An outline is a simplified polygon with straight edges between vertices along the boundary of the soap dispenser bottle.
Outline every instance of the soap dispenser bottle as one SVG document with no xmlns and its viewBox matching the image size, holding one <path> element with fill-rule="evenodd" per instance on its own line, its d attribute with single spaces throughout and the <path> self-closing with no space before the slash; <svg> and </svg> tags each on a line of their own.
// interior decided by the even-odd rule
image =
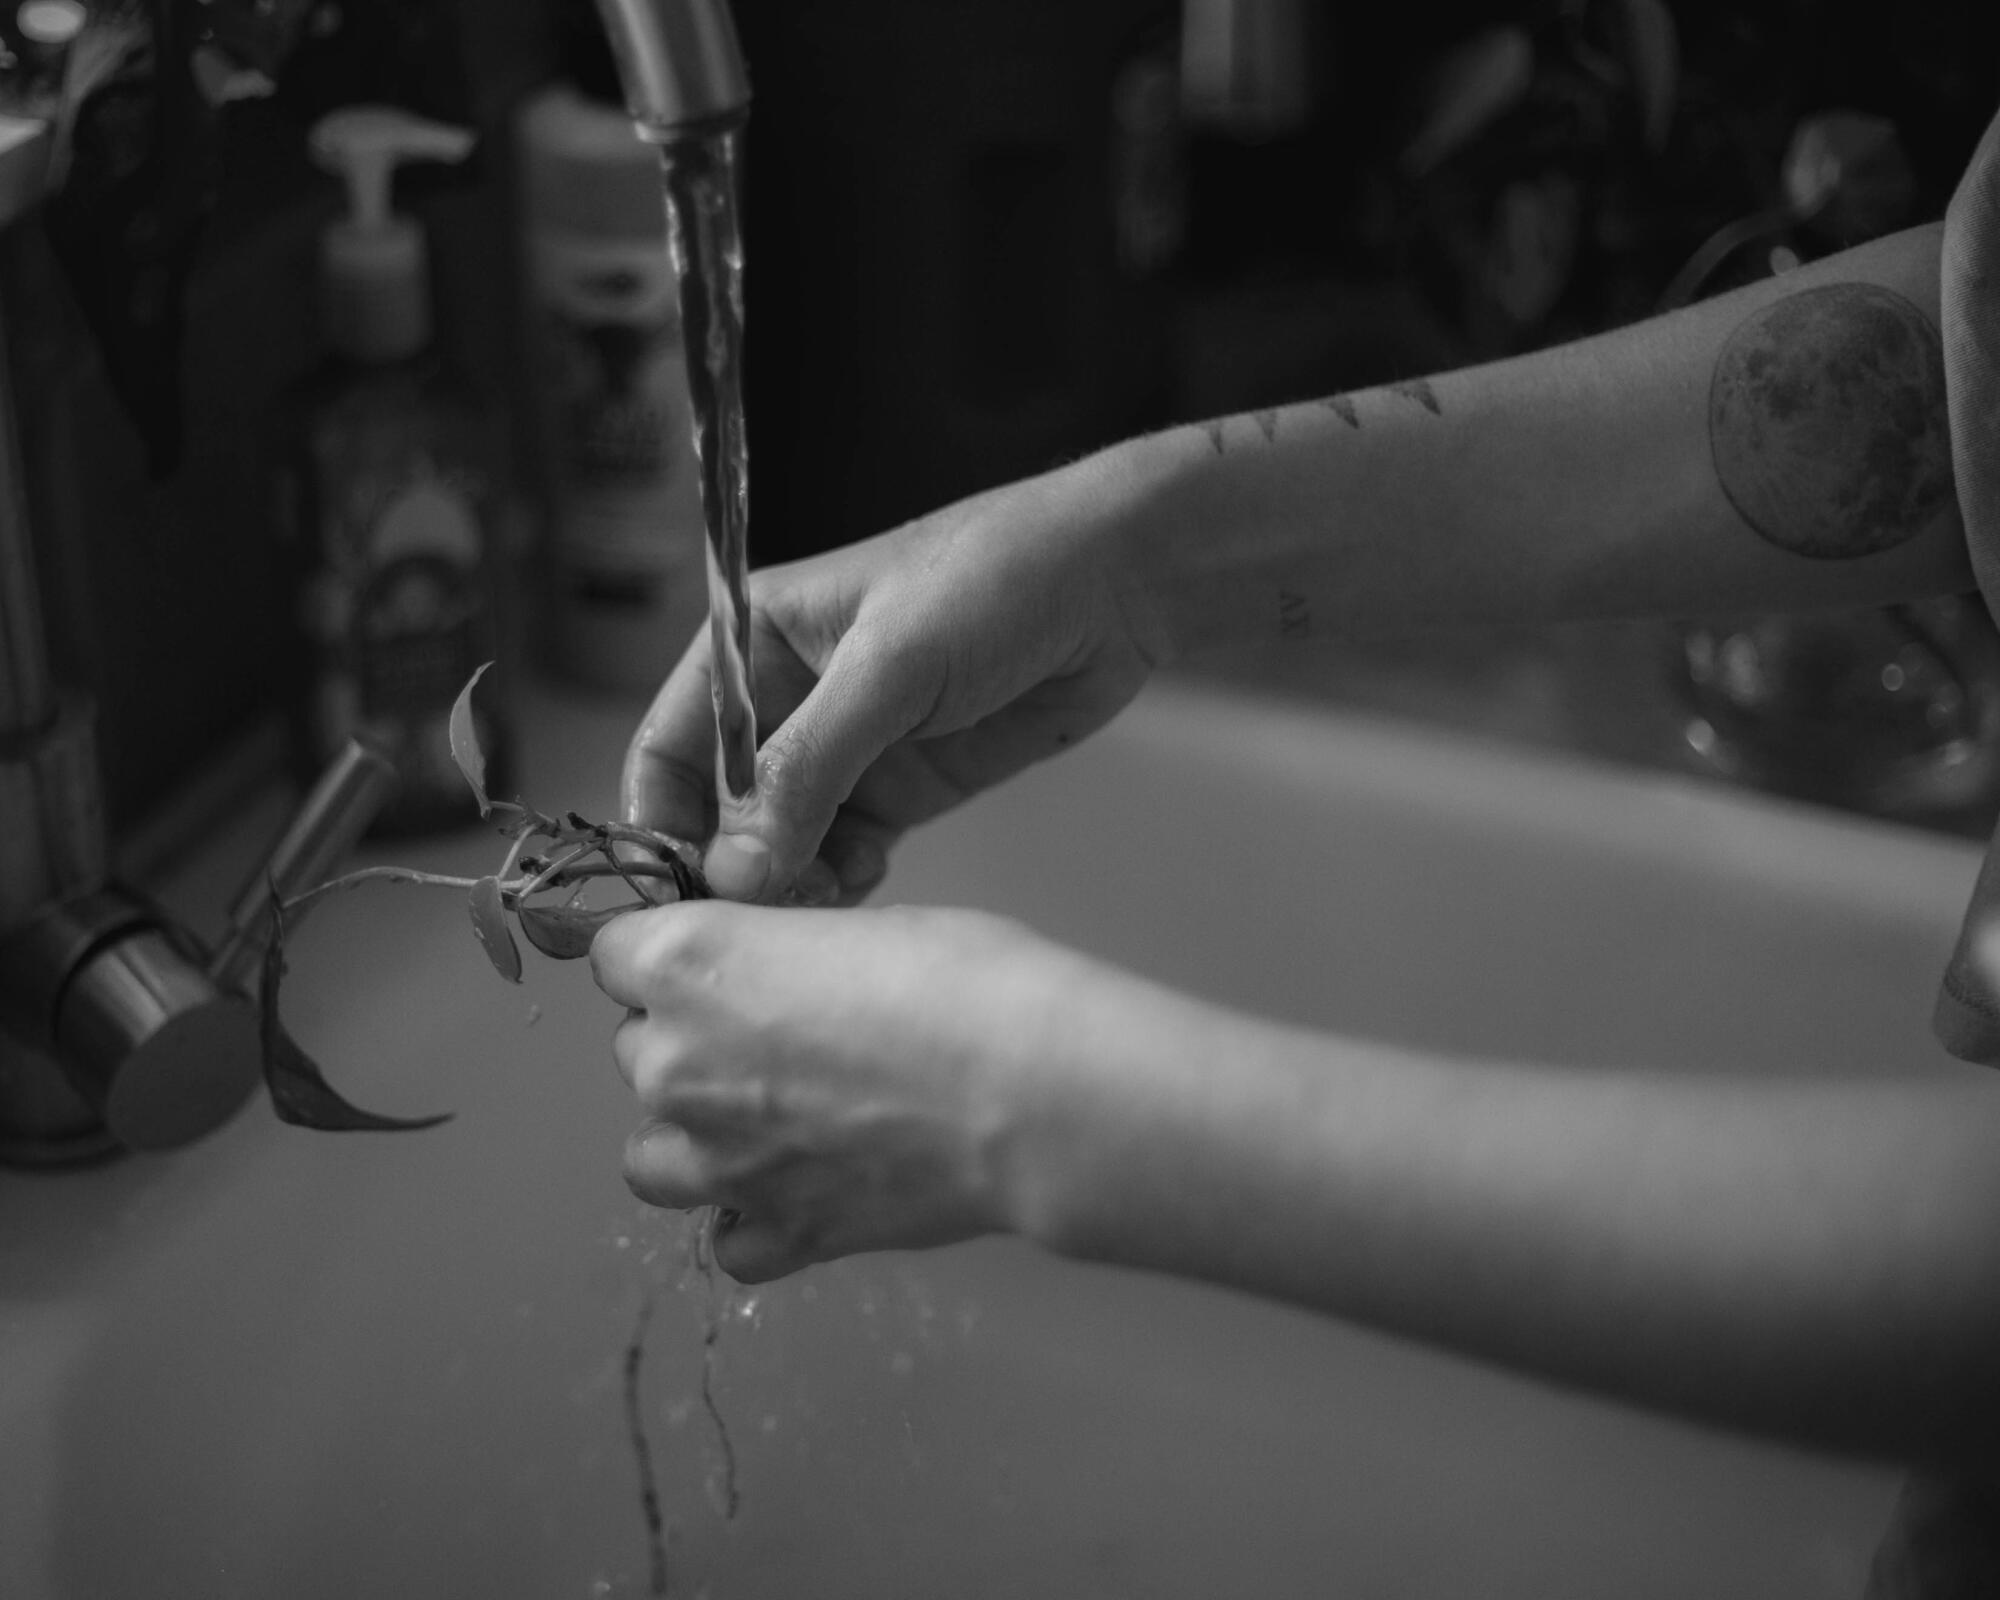
<svg viewBox="0 0 2000 1600">
<path fill-rule="evenodd" d="M 499 605 L 505 498 L 495 485 L 495 422 L 458 385 L 434 348 L 427 243 L 420 223 L 392 209 L 392 176 L 404 161 L 461 162 L 472 149 L 473 135 L 390 107 L 362 106 L 331 112 L 309 134 L 312 158 L 347 184 L 348 213 L 325 229 L 321 243 L 321 325 L 328 358 L 298 396 L 282 470 L 281 499 L 305 557 L 301 615 L 311 657 L 299 723 L 300 755 L 314 771 L 353 737 L 387 755 L 401 778 L 397 798 L 382 812 L 377 831 L 410 832 L 465 823 L 472 816 L 468 792 L 452 761 L 448 724 L 459 691 L 484 661 L 502 661 L 481 685 L 473 714 L 493 786 L 505 785 L 511 745 Z"/>
</svg>

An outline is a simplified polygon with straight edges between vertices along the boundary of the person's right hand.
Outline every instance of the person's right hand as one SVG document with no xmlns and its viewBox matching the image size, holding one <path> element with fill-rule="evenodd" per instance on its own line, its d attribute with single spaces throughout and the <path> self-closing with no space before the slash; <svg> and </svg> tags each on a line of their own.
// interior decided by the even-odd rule
<svg viewBox="0 0 2000 1600">
<path fill-rule="evenodd" d="M 1090 475 L 1087 463 L 974 497 L 873 539 L 752 575 L 752 658 L 761 745 L 754 798 L 718 809 L 709 633 L 704 629 L 666 680 L 630 744 L 622 782 L 627 819 L 689 840 L 710 840 L 704 866 L 714 890 L 727 898 L 854 903 L 886 873 L 888 849 L 904 831 L 1101 727 L 1136 694 L 1163 652 L 1163 632 L 1119 565 L 1113 493 Z"/>
</svg>

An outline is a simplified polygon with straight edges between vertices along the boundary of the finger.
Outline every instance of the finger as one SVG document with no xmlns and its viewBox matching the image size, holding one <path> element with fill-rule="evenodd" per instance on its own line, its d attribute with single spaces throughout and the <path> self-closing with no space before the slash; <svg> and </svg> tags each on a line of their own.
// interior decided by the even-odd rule
<svg viewBox="0 0 2000 1600">
<path fill-rule="evenodd" d="M 769 1118 L 773 1094 L 762 1082 L 720 1077 L 705 1069 L 691 1051 L 679 1005 L 673 1015 L 630 1011 L 614 1035 L 613 1056 L 622 1079 L 647 1113 L 704 1139 L 729 1139 Z"/>
<path fill-rule="evenodd" d="M 742 1284 L 764 1283 L 795 1272 L 820 1260 L 811 1240 L 801 1238 L 795 1231 L 767 1218 L 726 1210 L 719 1213 L 710 1231 L 711 1248 L 717 1265 Z"/>
<path fill-rule="evenodd" d="M 648 924 L 666 907 L 618 916 L 600 928 L 590 944 L 589 959 L 593 980 L 608 997 L 629 1012 L 645 1013 L 651 999 L 650 975 L 641 957 L 650 944 Z M 628 1027 L 622 1023 L 614 1040 L 614 1048 L 628 1037 Z"/>
<path fill-rule="evenodd" d="M 648 1034 L 648 1016 L 644 1010 L 630 1009 L 613 1034 L 613 1057 L 621 1077 L 629 1089 L 635 1093 L 639 1092 Z"/>
<path fill-rule="evenodd" d="M 757 792 L 746 808 L 733 813 L 726 807 L 704 866 L 713 888 L 731 899 L 756 899 L 785 888 L 815 855 L 838 809 L 867 768 L 890 746 L 914 730 L 928 713 L 938 675 L 906 651 L 893 650 L 879 635 L 856 627 L 842 639 L 815 688 L 769 738 L 759 756 Z"/>
<path fill-rule="evenodd" d="M 633 1195 L 650 1204 L 669 1209 L 687 1209 L 717 1203 L 723 1199 L 693 1137 L 681 1128 L 665 1123 L 648 1123 L 628 1138 L 624 1159 L 624 1178 Z"/>
<path fill-rule="evenodd" d="M 593 979 L 610 999 L 629 1010 L 645 1011 L 673 1001 L 688 973 L 712 964 L 728 909 L 714 901 L 696 900 L 629 912 L 606 923 L 593 938 L 589 955 Z"/>
<path fill-rule="evenodd" d="M 635 732 L 627 752 L 621 779 L 621 802 L 626 820 L 686 840 L 706 839 L 715 823 L 714 780 L 715 735 L 710 684 L 710 655 L 706 629 L 690 645 L 665 680 Z"/>
</svg>

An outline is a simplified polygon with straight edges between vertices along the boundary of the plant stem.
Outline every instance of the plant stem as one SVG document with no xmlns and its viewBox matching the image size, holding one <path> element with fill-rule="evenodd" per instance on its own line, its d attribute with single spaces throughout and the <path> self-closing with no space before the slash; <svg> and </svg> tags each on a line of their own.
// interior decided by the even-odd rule
<svg viewBox="0 0 2000 1600">
<path fill-rule="evenodd" d="M 550 888 L 559 888 L 590 879 L 616 876 L 624 878 L 645 878 L 678 881 L 673 865 L 666 862 L 626 861 L 607 864 L 602 860 L 595 862 L 581 862 L 564 868 L 558 873 L 544 876 L 543 880 L 519 889 L 503 884 L 503 891 L 523 897 Z"/>
<path fill-rule="evenodd" d="M 426 872 L 389 865 L 379 865 L 354 870 L 335 878 L 327 880 L 279 904 L 285 914 L 296 914 L 335 891 L 356 887 L 365 882 L 386 881 L 471 890 L 477 880 L 472 878 Z"/>
<path fill-rule="evenodd" d="M 692 854 L 698 855 L 688 843 L 665 834 L 631 824 L 619 823 L 601 824 L 601 832 L 610 841 L 639 845 L 685 858 Z"/>
<path fill-rule="evenodd" d="M 509 888 L 509 892 L 518 897 L 525 898 L 564 881 L 562 874 L 598 849 L 594 842 L 585 842 L 574 846 L 566 853 L 554 859 L 523 886 Z"/>
<path fill-rule="evenodd" d="M 579 846 L 532 878 L 501 883 L 502 892 L 511 900 L 525 899 L 541 891 L 603 877 L 676 879 L 672 864 L 660 861 L 592 862 L 585 859 L 600 850 L 595 844 Z M 333 893 L 371 882 L 392 882 L 470 891 L 479 880 L 469 877 L 435 873 L 391 865 L 377 865 L 354 870 L 323 882 L 279 903 L 283 912 L 293 916 Z"/>
</svg>

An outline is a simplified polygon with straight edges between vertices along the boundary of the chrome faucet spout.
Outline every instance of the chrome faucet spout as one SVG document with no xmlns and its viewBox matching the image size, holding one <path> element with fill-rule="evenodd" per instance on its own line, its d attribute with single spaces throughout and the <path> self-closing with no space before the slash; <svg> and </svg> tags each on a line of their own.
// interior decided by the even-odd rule
<svg viewBox="0 0 2000 1600">
<path fill-rule="evenodd" d="M 727 0 L 597 0 L 599 12 L 609 37 L 628 108 L 644 136 L 664 143 L 685 134 L 737 123 L 747 114 L 751 89 Z"/>
</svg>

